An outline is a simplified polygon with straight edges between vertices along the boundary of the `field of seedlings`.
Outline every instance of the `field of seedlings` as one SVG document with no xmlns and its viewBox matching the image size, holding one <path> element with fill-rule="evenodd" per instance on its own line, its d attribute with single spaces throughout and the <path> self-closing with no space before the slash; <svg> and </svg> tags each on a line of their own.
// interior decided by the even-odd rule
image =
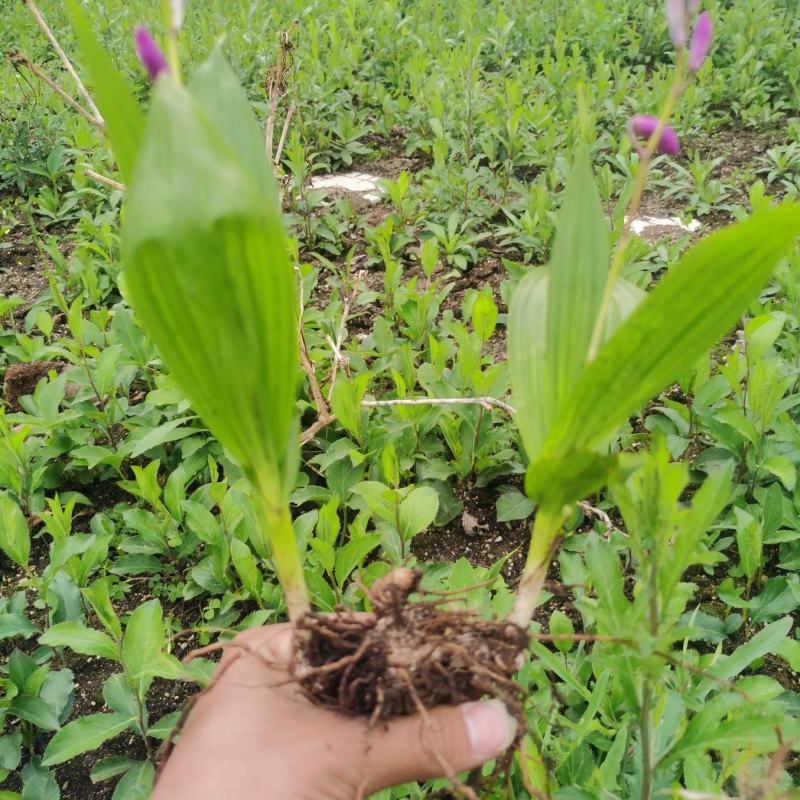
<svg viewBox="0 0 800 800">
<path fill-rule="evenodd" d="M 279 0 L 0 0 L 0 800 L 257 800 L 416 800 L 436 797 L 508 800 L 791 800 L 800 796 L 800 9 L 796 0 Z M 486 738 L 502 716 L 508 735 L 478 751 L 474 719 Z"/>
</svg>

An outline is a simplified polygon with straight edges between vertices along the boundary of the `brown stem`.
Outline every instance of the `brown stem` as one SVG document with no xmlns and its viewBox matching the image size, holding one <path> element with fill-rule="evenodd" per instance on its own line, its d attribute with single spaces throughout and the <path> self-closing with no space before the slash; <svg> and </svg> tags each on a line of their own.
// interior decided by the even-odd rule
<svg viewBox="0 0 800 800">
<path fill-rule="evenodd" d="M 105 133 L 105 126 L 102 120 L 88 111 L 76 101 L 52 78 L 41 68 L 33 63 L 19 51 L 13 51 L 6 54 L 14 68 L 24 67 L 30 71 L 36 78 L 46 85 L 74 110 L 100 131 Z"/>
<path fill-rule="evenodd" d="M 102 116 L 83 83 L 79 77 L 69 58 L 61 47 L 55 36 L 35 4 L 34 0 L 24 0 L 25 4 L 31 12 L 39 26 L 43 31 L 61 60 L 65 68 L 74 80 L 79 93 L 92 113 L 102 125 L 104 121 Z"/>
</svg>

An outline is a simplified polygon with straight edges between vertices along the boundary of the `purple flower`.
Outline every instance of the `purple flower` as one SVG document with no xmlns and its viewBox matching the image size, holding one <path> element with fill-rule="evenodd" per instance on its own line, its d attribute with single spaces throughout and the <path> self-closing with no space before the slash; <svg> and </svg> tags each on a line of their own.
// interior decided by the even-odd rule
<svg viewBox="0 0 800 800">
<path fill-rule="evenodd" d="M 159 75 L 164 72 L 170 72 L 166 59 L 164 55 L 151 35 L 143 25 L 137 25 L 134 31 L 134 36 L 135 44 L 140 60 L 147 71 L 151 82 L 154 82 Z"/>
<path fill-rule="evenodd" d="M 713 29 L 711 16 L 707 11 L 703 11 L 697 18 L 689 49 L 688 63 L 689 69 L 695 72 L 701 68 L 711 45 Z"/>
<path fill-rule="evenodd" d="M 628 122 L 628 131 L 636 143 L 641 139 L 649 140 L 656 130 L 659 124 L 658 117 L 646 115 L 635 115 Z M 656 147 L 656 151 L 661 154 L 678 155 L 680 151 L 680 146 L 678 136 L 672 127 L 666 125 L 661 134 L 660 139 Z"/>
<path fill-rule="evenodd" d="M 670 37 L 677 48 L 682 49 L 686 46 L 688 35 L 688 21 L 686 7 L 686 0 L 666 0 L 665 10 Z"/>
</svg>

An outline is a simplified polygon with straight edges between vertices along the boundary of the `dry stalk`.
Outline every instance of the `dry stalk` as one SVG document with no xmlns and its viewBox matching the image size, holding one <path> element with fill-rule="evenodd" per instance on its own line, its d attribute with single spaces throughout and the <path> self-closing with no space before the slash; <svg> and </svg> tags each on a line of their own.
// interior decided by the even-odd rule
<svg viewBox="0 0 800 800">
<path fill-rule="evenodd" d="M 290 106 L 282 129 L 277 153 L 274 153 L 274 134 L 279 106 L 286 97 L 288 92 L 286 81 L 286 74 L 291 67 L 293 46 L 291 39 L 291 34 L 298 24 L 296 19 L 288 29 L 281 32 L 278 37 L 278 52 L 275 66 L 267 70 L 265 78 L 265 87 L 268 96 L 269 110 L 266 124 L 265 141 L 265 148 L 268 156 L 273 165 L 277 166 L 290 121 L 295 106 Z"/>
<path fill-rule="evenodd" d="M 37 23 L 47 37 L 63 64 L 67 71 L 73 79 L 80 94 L 91 113 L 102 126 L 104 121 L 102 116 L 76 71 L 69 58 L 61 47 L 58 41 L 37 7 L 34 0 L 24 0 L 25 4 L 33 15 Z"/>
<path fill-rule="evenodd" d="M 19 51 L 11 51 L 5 54 L 16 71 L 23 67 L 33 74 L 36 78 L 47 86 L 74 110 L 100 131 L 105 133 L 105 125 L 101 118 L 94 115 L 75 100 L 52 78 L 42 68 L 37 66 Z"/>
<path fill-rule="evenodd" d="M 86 169 L 85 173 L 87 176 L 100 183 L 120 191 L 125 192 L 127 188 L 125 184 L 117 181 L 109 177 L 90 169 Z"/>
</svg>

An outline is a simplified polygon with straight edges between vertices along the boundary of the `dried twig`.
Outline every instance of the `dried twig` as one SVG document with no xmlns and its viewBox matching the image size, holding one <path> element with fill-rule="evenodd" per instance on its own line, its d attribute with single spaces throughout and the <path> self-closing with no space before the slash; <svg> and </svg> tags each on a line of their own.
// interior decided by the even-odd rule
<svg viewBox="0 0 800 800">
<path fill-rule="evenodd" d="M 604 536 L 606 540 L 610 539 L 611 533 L 616 530 L 624 536 L 628 536 L 616 526 L 614 524 L 609 515 L 603 510 L 593 506 L 586 501 L 579 501 L 576 505 L 586 514 L 597 518 L 607 527 Z"/>
<path fill-rule="evenodd" d="M 89 177 L 98 182 L 120 191 L 125 192 L 127 188 L 125 184 L 117 181 L 109 177 L 90 169 L 86 169 L 85 174 Z"/>
<path fill-rule="evenodd" d="M 39 26 L 43 31 L 61 60 L 67 71 L 73 79 L 79 92 L 88 108 L 101 125 L 105 123 L 102 116 L 76 71 L 69 58 L 61 47 L 55 36 L 35 4 L 34 0 L 24 0 L 25 4 L 31 12 Z"/>
<path fill-rule="evenodd" d="M 276 167 L 279 162 L 279 155 L 282 150 L 288 128 L 289 123 L 294 107 L 290 105 L 281 135 L 277 155 L 273 153 L 274 133 L 278 110 L 282 100 L 287 96 L 287 90 L 285 78 L 288 69 L 291 65 L 291 54 L 293 47 L 290 36 L 298 23 L 296 19 L 287 30 L 280 33 L 278 39 L 278 52 L 275 66 L 267 71 L 265 82 L 268 97 L 269 109 L 266 125 L 265 138 L 265 147 L 268 157 Z"/>
<path fill-rule="evenodd" d="M 352 304 L 356 301 L 358 290 L 354 289 L 349 297 L 344 300 L 340 323 L 337 330 L 335 343 L 330 336 L 326 336 L 326 340 L 333 351 L 334 356 L 332 369 L 330 379 L 330 384 L 327 399 L 330 404 L 337 376 L 338 371 L 341 366 L 347 367 L 347 358 L 342 353 L 342 347 L 347 334 L 347 322 Z"/>
<path fill-rule="evenodd" d="M 69 106 L 102 132 L 105 132 L 105 126 L 101 118 L 95 116 L 74 99 L 51 77 L 42 69 L 29 60 L 26 56 L 19 51 L 12 51 L 5 54 L 15 69 L 24 67 L 66 102 Z"/>
</svg>

